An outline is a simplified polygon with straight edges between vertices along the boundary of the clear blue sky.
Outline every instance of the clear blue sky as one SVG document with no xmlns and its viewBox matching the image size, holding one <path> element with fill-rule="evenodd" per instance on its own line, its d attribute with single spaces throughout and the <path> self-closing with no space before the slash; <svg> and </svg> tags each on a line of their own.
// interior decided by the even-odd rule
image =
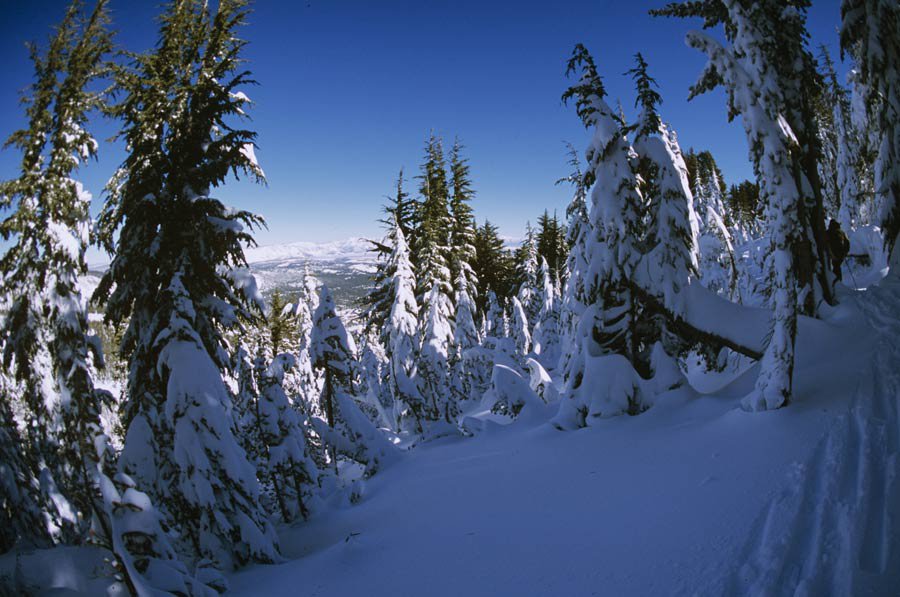
<svg viewBox="0 0 900 597">
<path fill-rule="evenodd" d="M 581 150 L 589 139 L 572 109 L 562 106 L 560 96 L 566 87 L 565 62 L 574 44 L 582 41 L 593 53 L 613 99 L 620 98 L 628 113 L 633 113 L 633 84 L 623 73 L 632 66 L 634 52 L 642 51 L 663 94 L 662 116 L 676 128 L 683 146 L 713 151 L 729 183 L 752 177 L 740 123 L 728 123 L 721 92 L 686 102 L 689 87 L 703 67 L 703 56 L 683 44 L 684 33 L 700 23 L 647 17 L 648 9 L 665 3 L 603 0 L 552 2 L 309 0 L 291 1 L 259 0 L 243 36 L 250 41 L 246 55 L 259 86 L 245 91 L 256 103 L 251 113 L 259 138 L 258 156 L 270 182 L 266 188 L 243 183 L 230 184 L 217 194 L 229 203 L 265 215 L 270 228 L 257 234 L 261 245 L 299 240 L 322 241 L 378 234 L 375 220 L 401 166 L 411 175 L 417 174 L 424 140 L 432 129 L 450 142 L 458 135 L 466 146 L 477 196 L 474 205 L 479 221 L 488 217 L 507 235 L 520 236 L 525 222 L 546 209 L 563 211 L 570 191 L 553 183 L 568 172 L 563 141 L 571 141 Z M 49 28 L 63 16 L 66 0 L 3 1 L 4 20 L 0 24 L 0 52 L 4 58 L 4 83 L 0 89 L 0 135 L 5 136 L 24 122 L 17 97 L 32 79 L 24 41 L 45 41 Z M 111 0 L 118 43 L 131 50 L 146 50 L 155 43 L 158 0 Z M 814 44 L 825 42 L 836 56 L 839 0 L 816 0 L 809 18 Z M 96 196 L 122 157 L 122 147 L 106 143 L 100 162 L 86 170 L 81 177 Z M 19 156 L 9 149 L 0 154 L 0 178 L 14 177 Z M 109 137 L 115 129 L 110 122 L 96 127 L 98 137 Z"/>
</svg>

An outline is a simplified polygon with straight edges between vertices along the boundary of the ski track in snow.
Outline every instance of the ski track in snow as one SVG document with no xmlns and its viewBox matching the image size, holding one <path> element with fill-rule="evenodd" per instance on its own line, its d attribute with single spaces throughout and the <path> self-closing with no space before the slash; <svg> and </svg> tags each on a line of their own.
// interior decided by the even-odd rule
<svg viewBox="0 0 900 597">
<path fill-rule="evenodd" d="M 898 400 L 900 396 L 900 323 L 895 316 L 900 300 L 900 279 L 885 280 L 878 286 L 858 295 L 854 303 L 878 336 L 874 360 L 862 371 L 847 413 L 835 417 L 807 463 L 796 466 L 781 494 L 773 500 L 759 517 L 743 549 L 736 571 L 725 578 L 725 584 L 715 581 L 701 594 L 786 596 L 875 595 L 892 585 L 900 595 L 900 564 L 896 520 L 900 512 L 900 431 L 898 427 Z"/>
</svg>

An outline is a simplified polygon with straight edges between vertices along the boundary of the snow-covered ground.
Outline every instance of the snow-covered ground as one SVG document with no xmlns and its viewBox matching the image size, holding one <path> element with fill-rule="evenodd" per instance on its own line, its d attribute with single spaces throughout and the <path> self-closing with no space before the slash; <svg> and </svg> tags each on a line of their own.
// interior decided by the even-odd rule
<svg viewBox="0 0 900 597">
<path fill-rule="evenodd" d="M 252 567 L 229 575 L 232 595 L 372 596 L 543 595 L 900 595 L 900 426 L 897 419 L 900 396 L 900 280 L 895 275 L 862 292 L 841 289 L 841 304 L 822 321 L 805 321 L 799 338 L 795 400 L 789 407 L 759 414 L 740 411 L 740 398 L 754 386 L 755 365 L 729 381 L 724 374 L 691 379 L 711 395 L 686 387 L 660 396 L 653 408 L 638 416 L 598 420 L 580 431 L 559 431 L 548 423 L 556 405 L 526 411 L 509 426 L 488 422 L 475 438 L 446 438 L 422 444 L 406 453 L 401 461 L 365 482 L 362 499 L 354 505 L 338 499 L 320 509 L 311 520 L 280 531 L 284 564 Z M 0 557 L 0 577 L 15 578 L 23 588 L 44 588 L 44 594 L 103 594 L 109 583 L 102 550 L 60 548 Z"/>
<path fill-rule="evenodd" d="M 360 504 L 339 507 L 281 533 L 287 564 L 256 567 L 231 575 L 231 587 L 236 595 L 408 596 L 425 595 L 897 595 L 900 587 L 900 512 L 898 402 L 900 395 L 900 321 L 900 282 L 894 281 L 860 294 L 845 293 L 843 306 L 800 338 L 794 404 L 774 412 L 748 413 L 739 409 L 739 399 L 753 387 L 754 367 L 712 396 L 684 389 L 668 394 L 644 415 L 598 421 L 582 431 L 562 432 L 545 423 L 553 408 L 528 414 L 508 427 L 492 425 L 478 437 L 442 440 L 416 448 L 401 463 L 370 480 Z"/>
</svg>

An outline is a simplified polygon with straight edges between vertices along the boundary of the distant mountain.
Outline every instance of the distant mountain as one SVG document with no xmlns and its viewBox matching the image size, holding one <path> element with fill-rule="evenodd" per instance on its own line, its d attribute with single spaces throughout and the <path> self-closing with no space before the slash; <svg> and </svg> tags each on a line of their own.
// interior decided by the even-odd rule
<svg viewBox="0 0 900 597">
<path fill-rule="evenodd" d="M 299 289 L 305 267 L 331 290 L 339 310 L 346 312 L 356 310 L 360 299 L 368 289 L 371 283 L 370 276 L 375 270 L 376 255 L 368 250 L 372 246 L 364 239 L 353 238 L 323 243 L 300 242 L 254 247 L 246 251 L 247 260 L 261 290 L 267 298 L 276 288 L 290 296 Z M 106 266 L 93 267 L 80 281 L 83 295 L 88 297 L 93 293 Z"/>
</svg>

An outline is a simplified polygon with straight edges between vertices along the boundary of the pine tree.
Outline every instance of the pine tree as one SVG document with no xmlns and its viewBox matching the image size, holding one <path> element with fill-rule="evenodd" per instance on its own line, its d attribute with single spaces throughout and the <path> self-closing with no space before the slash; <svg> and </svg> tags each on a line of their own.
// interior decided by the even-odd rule
<svg viewBox="0 0 900 597">
<path fill-rule="evenodd" d="M 564 360 L 564 394 L 562 406 L 555 422 L 560 427 L 584 427 L 588 416 L 610 416 L 626 412 L 635 413 L 641 410 L 641 399 L 635 385 L 614 393 L 611 385 L 594 396 L 594 388 L 584 377 L 599 367 L 613 368 L 606 373 L 620 379 L 637 379 L 636 368 L 644 369 L 638 350 L 638 304 L 629 286 L 641 257 L 645 235 L 644 224 L 646 206 L 633 160 L 634 152 L 626 137 L 626 125 L 605 101 L 606 91 L 588 51 L 579 43 L 569 60 L 567 74 L 580 73 L 578 82 L 563 94 L 563 101 L 575 100 L 577 113 L 587 128 L 593 129 L 593 138 L 587 152 L 589 175 L 585 180 L 593 186 L 589 216 L 590 230 L 583 247 L 584 254 L 576 259 L 589 265 L 583 276 L 587 303 L 581 314 L 569 353 Z M 588 358 L 599 360 L 588 368 Z"/>
<path fill-rule="evenodd" d="M 124 98 L 116 108 L 129 153 L 108 187 L 108 198 L 100 219 L 107 247 L 116 253 L 95 294 L 105 305 L 107 322 L 117 325 L 127 322 L 120 352 L 129 361 L 129 374 L 122 414 L 127 433 L 119 469 L 133 477 L 158 502 L 180 531 L 184 548 L 195 557 L 211 559 L 224 567 L 278 559 L 276 537 L 259 502 L 260 488 L 254 470 L 233 434 L 232 404 L 221 375 L 230 365 L 223 330 L 237 328 L 241 319 L 252 319 L 251 306 L 261 304 L 252 277 L 240 268 L 246 264 L 242 245 L 253 242 L 245 228 L 261 221 L 248 212 L 229 209 L 209 194 L 232 172 L 264 180 L 253 153 L 255 133 L 228 123 L 244 116 L 249 100 L 235 89 L 251 82 L 248 71 L 242 71 L 240 53 L 246 43 L 235 35 L 247 20 L 247 3 L 242 0 L 222 0 L 213 16 L 203 0 L 171 1 L 161 21 L 160 39 L 154 51 L 138 56 L 117 74 Z"/>
<path fill-rule="evenodd" d="M 874 166 L 875 192 L 882 211 L 882 229 L 893 272 L 900 270 L 900 252 L 897 248 L 900 231 L 900 122 L 900 26 L 900 8 L 893 0 L 843 0 L 841 6 L 842 23 L 840 32 L 842 52 L 850 53 L 856 64 L 863 94 L 861 99 L 865 107 L 870 127 L 876 140 L 877 156 Z"/>
<path fill-rule="evenodd" d="M 515 274 L 513 266 L 513 261 L 504 247 L 504 243 L 496 226 L 485 220 L 484 224 L 476 229 L 475 238 L 475 259 L 472 265 L 477 279 L 477 291 L 475 295 L 476 307 L 478 312 L 485 312 L 488 306 L 488 293 L 493 292 L 497 296 L 508 297 L 514 293 Z"/>
<path fill-rule="evenodd" d="M 422 381 L 422 393 L 428 404 L 427 418 L 432 421 L 444 420 L 455 424 L 458 413 L 457 403 L 450 387 L 449 372 L 449 361 L 451 345 L 453 340 L 453 331 L 451 321 L 451 302 L 442 290 L 441 284 L 434 280 L 424 306 L 424 314 L 421 324 L 423 338 L 419 357 L 418 374 Z"/>
<path fill-rule="evenodd" d="M 417 289 L 417 296 L 424 298 L 430 290 L 432 281 L 437 281 L 443 293 L 449 296 L 451 291 L 450 252 L 450 233 L 452 226 L 449 208 L 449 193 L 442 142 L 432 134 L 426 145 L 425 160 L 422 166 L 419 178 L 421 182 L 419 190 L 421 197 L 418 207 L 418 227 L 416 231 L 416 244 L 412 245 L 413 251 L 411 260 L 417 268 L 416 274 L 420 285 Z"/>
<path fill-rule="evenodd" d="M 546 209 L 538 219 L 538 230 L 536 236 L 536 248 L 538 256 L 546 260 L 550 269 L 550 274 L 552 279 L 565 277 L 565 262 L 568 255 L 568 243 L 566 239 L 566 230 L 555 213 L 551 217 Z"/>
<path fill-rule="evenodd" d="M 379 221 L 386 230 L 386 236 L 380 241 L 368 241 L 373 247 L 369 250 L 377 254 L 376 268 L 372 278 L 372 287 L 362 299 L 363 315 L 366 331 L 381 330 L 390 315 L 392 300 L 389 290 L 390 280 L 393 274 L 391 270 L 391 260 L 396 227 L 400 228 L 407 244 L 414 237 L 417 227 L 417 205 L 404 190 L 403 170 L 401 169 L 397 182 L 396 194 L 388 199 L 388 203 L 383 207 L 384 217 Z"/>
<path fill-rule="evenodd" d="M 567 240 L 571 246 L 566 263 L 567 278 L 562 295 L 560 321 L 563 379 L 571 379 L 576 373 L 579 356 L 582 346 L 578 336 L 578 324 L 589 301 L 587 278 L 589 265 L 586 245 L 591 231 L 587 205 L 588 192 L 593 183 L 593 171 L 583 172 L 577 150 L 569 143 L 569 164 L 573 171 L 567 176 L 557 181 L 557 184 L 566 183 L 573 185 L 573 196 L 566 210 L 568 219 Z"/>
<path fill-rule="evenodd" d="M 699 33 L 688 33 L 688 44 L 707 54 L 709 61 L 698 83 L 691 91 L 694 96 L 721 82 L 729 94 L 729 104 L 735 113 L 741 114 L 762 199 L 766 205 L 772 255 L 773 333 L 765 352 L 756 388 L 744 401 L 746 407 L 754 410 L 779 408 L 790 400 L 798 310 L 798 264 L 794 259 L 796 248 L 803 242 L 803 226 L 800 220 L 800 204 L 803 200 L 794 174 L 791 152 L 799 141 L 782 115 L 784 100 L 777 73 L 773 72 L 767 40 L 772 39 L 776 23 L 762 7 L 750 10 L 732 0 L 725 3 L 734 29 L 731 49 L 726 49 L 709 36 Z"/>
<path fill-rule="evenodd" d="M 512 312 L 512 317 L 510 335 L 514 340 L 519 358 L 523 364 L 525 359 L 532 349 L 532 341 L 530 328 L 527 314 L 523 306 L 517 297 L 513 297 L 511 306 Z"/>
<path fill-rule="evenodd" d="M 309 452 L 301 419 L 298 413 L 292 408 L 283 388 L 284 373 L 295 365 L 292 355 L 279 354 L 270 362 L 258 357 L 255 364 L 255 373 L 259 391 L 255 406 L 260 444 L 265 453 L 264 465 L 261 469 L 262 476 L 271 486 L 281 519 L 289 523 L 298 518 L 307 518 L 309 514 L 307 503 L 312 492 L 318 482 L 318 470 Z"/>
<path fill-rule="evenodd" d="M 400 429 L 404 420 L 412 421 L 415 425 L 415 430 L 421 432 L 426 406 L 417 380 L 418 340 L 418 319 L 419 311 L 415 296 L 416 283 L 404 234 L 397 225 L 393 235 L 393 248 L 390 263 L 391 279 L 387 294 L 391 299 L 390 316 L 382 330 L 382 339 L 389 362 L 389 383 L 394 403 L 394 427 Z"/>
<path fill-rule="evenodd" d="M 468 282 L 465 275 L 461 271 L 456 284 L 457 289 L 454 333 L 451 358 L 452 380 L 452 386 L 461 401 L 474 397 L 473 392 L 472 373 L 469 369 L 467 362 L 467 352 L 480 345 L 481 340 L 475 322 L 474 313 L 475 305 L 468 291 Z"/>
<path fill-rule="evenodd" d="M 323 373 L 324 384 L 321 396 L 322 408 L 326 417 L 324 424 L 315 425 L 316 432 L 324 439 L 334 466 L 337 471 L 337 456 L 342 455 L 365 466 L 365 475 L 371 475 L 396 458 L 395 449 L 360 411 L 355 401 L 355 381 L 353 377 L 355 369 L 356 349 L 355 343 L 335 310 L 334 302 L 328 287 L 323 285 L 320 290 L 318 306 L 315 315 L 310 349 L 314 367 Z"/>
<path fill-rule="evenodd" d="M 664 124 L 658 112 L 658 105 L 663 101 L 655 88 L 657 82 L 648 75 L 648 66 L 642 55 L 637 53 L 635 68 L 629 71 L 635 79 L 637 91 L 637 104 L 641 109 L 636 129 L 633 147 L 644 167 L 651 177 L 650 215 L 644 255 L 638 273 L 643 286 L 662 299 L 666 307 L 677 314 L 684 313 L 684 305 L 679 304 L 679 293 L 698 272 L 698 225 L 693 206 L 693 198 L 687 176 L 687 167 L 674 131 Z"/>
<path fill-rule="evenodd" d="M 765 62 L 755 67 L 765 70 L 766 79 L 765 86 L 772 88 L 766 101 L 772 110 L 780 114 L 785 126 L 796 140 L 787 156 L 791 162 L 792 184 L 801 195 L 796 207 L 797 219 L 797 242 L 790 245 L 794 271 L 800 287 L 801 309 L 806 315 L 816 315 L 821 304 L 834 302 L 825 238 L 825 208 L 819 172 L 822 151 L 816 116 L 816 105 L 822 90 L 814 59 L 808 47 L 809 34 L 806 28 L 806 14 L 810 0 L 799 0 L 786 4 L 778 0 L 705 0 L 697 2 L 689 0 L 650 12 L 656 15 L 703 18 L 705 27 L 724 26 L 725 36 L 739 55 L 746 40 L 744 24 L 750 23 L 759 34 L 753 42 L 754 59 Z M 725 79 L 723 75 L 707 70 L 693 89 L 697 93 L 713 89 Z M 729 118 L 739 113 L 733 96 L 740 90 L 726 86 L 729 96 Z"/>
<path fill-rule="evenodd" d="M 516 251 L 516 260 L 519 284 L 516 295 L 525 313 L 529 328 L 535 324 L 540 310 L 540 292 L 537 236 L 529 221 L 526 225 L 526 235 L 521 245 Z"/>
<path fill-rule="evenodd" d="M 559 358 L 559 306 L 556 292 L 551 276 L 551 269 L 546 259 L 542 255 L 540 277 L 542 281 L 542 287 L 540 300 L 541 304 L 537 323 L 534 328 L 533 335 L 533 350 L 540 356 L 540 360 L 550 369 L 555 368 Z"/>
<path fill-rule="evenodd" d="M 449 207 L 451 222 L 449 264 L 451 282 L 457 283 L 462 278 L 465 282 L 466 291 L 471 293 L 477 290 L 477 280 L 472 264 L 476 257 L 475 238 L 475 221 L 470 203 L 474 195 L 471 185 L 468 160 L 462 157 L 463 146 L 456 140 L 450 154 L 451 189 Z M 461 292 L 458 283 L 454 292 Z"/>
</svg>

